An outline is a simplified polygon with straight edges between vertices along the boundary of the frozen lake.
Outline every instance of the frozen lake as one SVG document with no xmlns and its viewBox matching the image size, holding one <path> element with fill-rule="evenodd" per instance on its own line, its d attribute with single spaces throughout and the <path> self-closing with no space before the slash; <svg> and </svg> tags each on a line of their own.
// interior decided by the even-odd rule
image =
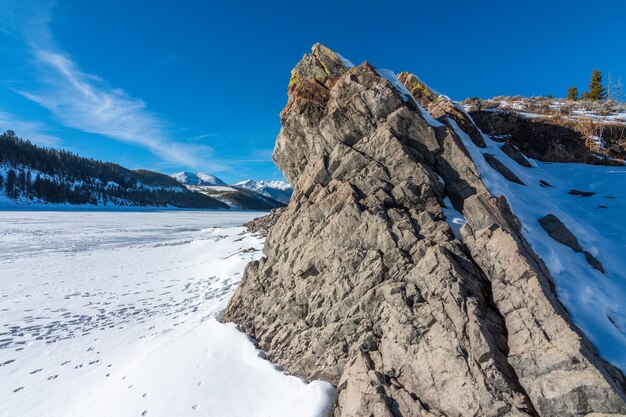
<svg viewBox="0 0 626 417">
<path fill-rule="evenodd" d="M 328 413 L 333 402 L 334 391 L 330 385 L 320 382 L 305 383 L 297 378 L 285 375 L 261 357 L 249 340 L 233 326 L 218 323 L 214 319 L 225 307 L 241 278 L 246 264 L 262 255 L 263 238 L 245 233 L 242 224 L 264 213 L 246 213 L 174 211 L 160 212 L 52 212 L 0 211 L 0 398 L 0 415 L 8 417 L 51 416 L 228 416 L 319 416 Z"/>
</svg>

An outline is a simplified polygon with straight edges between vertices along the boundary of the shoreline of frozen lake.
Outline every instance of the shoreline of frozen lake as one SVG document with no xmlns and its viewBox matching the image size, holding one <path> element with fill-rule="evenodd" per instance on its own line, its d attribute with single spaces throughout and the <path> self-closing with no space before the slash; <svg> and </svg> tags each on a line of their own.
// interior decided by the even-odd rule
<svg viewBox="0 0 626 417">
<path fill-rule="evenodd" d="M 309 383 L 283 373 L 265 359 L 249 339 L 233 325 L 219 323 L 214 319 L 223 309 L 241 279 L 245 264 L 260 257 L 264 239 L 246 233 L 241 224 L 266 213 L 191 211 L 74 211 L 21 211 L 0 211 L 0 392 L 4 400 L 0 408 L 0 414 L 7 417 L 62 416 L 122 417 L 129 416 L 319 416 L 328 415 L 334 402 L 334 389 L 327 383 L 316 381 Z"/>
</svg>

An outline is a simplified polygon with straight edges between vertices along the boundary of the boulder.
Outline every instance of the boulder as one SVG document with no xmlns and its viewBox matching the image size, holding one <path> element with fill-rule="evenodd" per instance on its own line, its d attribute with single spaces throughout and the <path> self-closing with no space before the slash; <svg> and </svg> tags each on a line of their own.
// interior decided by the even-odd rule
<svg viewBox="0 0 626 417">
<path fill-rule="evenodd" d="M 559 218 L 552 214 L 549 214 L 538 220 L 540 224 L 553 239 L 569 247 L 576 252 L 582 252 L 584 255 L 587 262 L 595 269 L 603 273 L 605 272 L 604 268 L 601 262 L 590 253 L 583 249 L 575 235 L 565 226 Z"/>
<path fill-rule="evenodd" d="M 500 149 L 508 156 L 520 165 L 526 167 L 533 167 L 530 163 L 519 149 L 514 145 L 507 141 Z"/>
<path fill-rule="evenodd" d="M 568 191 L 568 194 L 578 196 L 584 197 L 588 197 L 592 196 L 596 194 L 595 192 L 583 191 L 582 191 L 575 189 L 570 189 L 572 190 Z"/>
<path fill-rule="evenodd" d="M 572 232 L 563 224 L 559 218 L 552 214 L 549 214 L 538 220 L 540 224 L 553 239 L 569 247 L 576 252 L 582 252 L 582 247 Z"/>
<path fill-rule="evenodd" d="M 489 164 L 493 168 L 508 180 L 522 185 L 525 185 L 510 169 L 493 155 L 493 154 L 487 153 L 483 154 L 485 159 Z"/>
</svg>

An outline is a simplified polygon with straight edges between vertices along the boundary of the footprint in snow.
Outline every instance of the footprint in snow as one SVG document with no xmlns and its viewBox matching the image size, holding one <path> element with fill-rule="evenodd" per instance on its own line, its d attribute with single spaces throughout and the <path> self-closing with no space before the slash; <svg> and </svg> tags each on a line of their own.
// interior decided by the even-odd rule
<svg viewBox="0 0 626 417">
<path fill-rule="evenodd" d="M 49 377 L 48 376 L 47 380 L 52 380 L 57 379 L 59 375 L 53 375 Z"/>
<path fill-rule="evenodd" d="M 30 375 L 35 374 L 40 372 L 44 369 L 40 368 L 38 369 L 36 369 L 29 373 L 32 374 Z"/>
</svg>

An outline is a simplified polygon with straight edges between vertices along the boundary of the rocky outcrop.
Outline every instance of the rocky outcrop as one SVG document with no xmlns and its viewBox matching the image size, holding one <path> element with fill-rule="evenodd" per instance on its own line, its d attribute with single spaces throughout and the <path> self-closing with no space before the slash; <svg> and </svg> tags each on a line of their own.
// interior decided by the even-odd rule
<svg viewBox="0 0 626 417">
<path fill-rule="evenodd" d="M 590 145 L 589 138 L 580 132 L 586 130 L 585 126 L 594 123 L 593 119 L 578 119 L 570 116 L 544 115 L 534 115 L 529 117 L 513 109 L 475 109 L 469 113 L 480 129 L 495 140 L 504 141 L 516 147 L 526 155 L 534 159 L 547 162 L 576 162 L 598 165 L 613 165 L 624 166 L 624 135 L 625 127 L 623 123 L 613 123 L 608 119 L 604 121 L 597 128 L 596 134 L 601 134 L 605 142 L 605 150 L 597 149 Z"/>
<path fill-rule="evenodd" d="M 514 145 L 507 141 L 500 149 L 508 156 L 520 165 L 526 167 L 532 167 L 532 166 L 520 150 Z"/>
<path fill-rule="evenodd" d="M 572 190 L 568 191 L 568 194 L 578 196 L 584 197 L 588 197 L 592 196 L 596 194 L 595 192 L 582 191 L 574 189 L 570 189 Z"/>
<path fill-rule="evenodd" d="M 255 219 L 249 222 L 244 225 L 248 232 L 252 233 L 259 234 L 266 237 L 271 229 L 277 222 L 285 208 L 278 208 L 271 210 L 270 214 Z"/>
<path fill-rule="evenodd" d="M 468 199 L 464 213 L 468 223 L 461 230 L 464 242 L 469 249 L 473 259 L 491 282 L 493 300 L 504 319 L 508 335 L 508 360 L 540 416 L 585 415 L 592 412 L 625 413 L 623 375 L 599 359 L 590 343 L 573 327 L 564 309 L 556 298 L 551 278 L 544 264 L 534 253 L 521 235 L 519 221 L 511 212 L 505 199 L 481 194 Z"/>
<path fill-rule="evenodd" d="M 553 239 L 562 244 L 567 246 L 576 252 L 581 252 L 584 254 L 587 261 L 590 265 L 599 271 L 604 273 L 605 271 L 602 263 L 598 260 L 589 252 L 583 249 L 575 235 L 565 226 L 559 218 L 552 214 L 549 214 L 538 220 L 542 227 Z"/>
<path fill-rule="evenodd" d="M 522 185 L 525 185 L 510 169 L 492 154 L 488 153 L 483 154 L 483 155 L 488 164 L 495 170 L 508 180 Z"/>
<path fill-rule="evenodd" d="M 239 323 L 267 352 L 269 359 L 296 375 L 307 379 L 322 378 L 338 386 L 338 401 L 334 416 L 584 416 L 593 412 L 613 414 L 625 412 L 623 375 L 600 360 L 584 337 L 576 332 L 556 299 L 547 270 L 525 242 L 516 219 L 503 198 L 490 197 L 461 139 L 448 126 L 461 125 L 446 111 L 436 117 L 443 125 L 426 118 L 422 106 L 366 62 L 348 69 L 339 55 L 318 44 L 293 70 L 288 102 L 281 115 L 282 128 L 275 145 L 274 160 L 295 189 L 291 200 L 267 235 L 263 259 L 248 265 L 241 285 L 231 300 L 222 319 Z M 445 195 L 469 219 L 462 230 L 463 242 L 455 239 L 441 211 Z"/>
</svg>

